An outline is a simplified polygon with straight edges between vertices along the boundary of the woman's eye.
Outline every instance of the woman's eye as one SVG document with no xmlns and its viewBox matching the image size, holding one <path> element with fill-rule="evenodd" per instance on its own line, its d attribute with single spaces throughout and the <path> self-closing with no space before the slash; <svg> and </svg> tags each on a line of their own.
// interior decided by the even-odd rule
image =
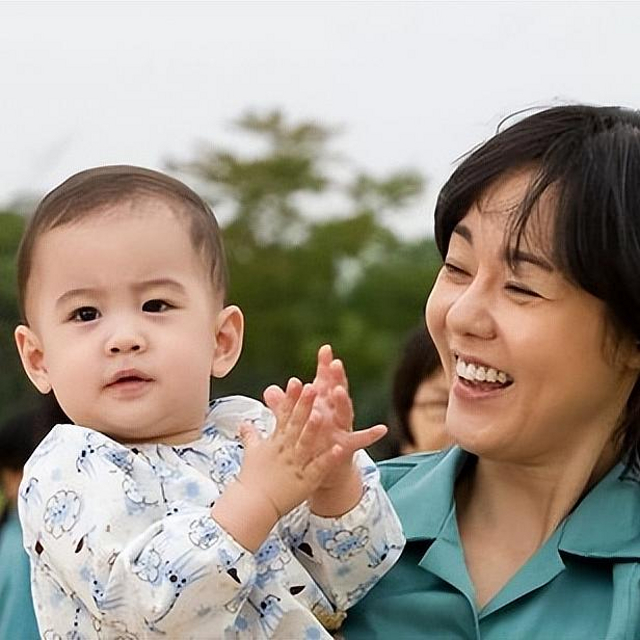
<svg viewBox="0 0 640 640">
<path fill-rule="evenodd" d="M 99 313 L 97 309 L 93 307 L 82 307 L 73 311 L 70 318 L 72 320 L 80 322 L 91 322 L 99 317 Z"/>
<path fill-rule="evenodd" d="M 165 311 L 171 308 L 171 305 L 164 301 L 159 299 L 155 299 L 147 301 L 143 304 L 142 310 L 146 312 L 157 313 Z"/>
<path fill-rule="evenodd" d="M 539 294 L 532 290 L 521 286 L 517 284 L 508 284 L 505 288 L 509 291 L 519 295 L 534 297 L 540 298 L 541 296 Z"/>
<path fill-rule="evenodd" d="M 444 262 L 444 268 L 447 273 L 451 275 L 458 276 L 463 276 L 468 275 L 465 270 L 449 262 Z"/>
</svg>

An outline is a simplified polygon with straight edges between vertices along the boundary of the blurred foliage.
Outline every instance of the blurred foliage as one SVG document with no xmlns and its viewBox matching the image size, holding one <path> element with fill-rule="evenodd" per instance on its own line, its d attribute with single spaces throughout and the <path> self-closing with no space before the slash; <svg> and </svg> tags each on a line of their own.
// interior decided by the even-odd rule
<svg viewBox="0 0 640 640">
<path fill-rule="evenodd" d="M 246 316 L 245 346 L 239 363 L 227 379 L 214 382 L 214 394 L 241 393 L 259 397 L 268 383 L 284 384 L 290 375 L 312 378 L 317 348 L 326 341 L 332 344 L 336 355 L 345 361 L 356 408 L 357 424 L 363 426 L 388 420 L 391 376 L 402 342 L 411 328 L 423 321 L 423 307 L 441 261 L 432 240 L 401 241 L 381 222 L 418 204 L 424 188 L 424 177 L 412 170 L 400 170 L 378 178 L 356 170 L 329 149 L 336 131 L 313 121 L 289 122 L 280 111 L 261 114 L 249 113 L 234 123 L 241 134 L 248 135 L 260 150 L 249 157 L 232 149 L 200 148 L 189 162 L 170 162 L 170 168 L 200 182 L 202 191 L 220 209 L 233 209 L 223 227 L 231 280 L 229 301 L 240 305 Z"/>
<path fill-rule="evenodd" d="M 16 278 L 15 255 L 25 223 L 25 218 L 19 214 L 7 211 L 0 211 L 0 421 L 33 402 L 38 395 L 23 372 L 13 338 L 13 332 L 19 321 L 15 282 Z"/>
<path fill-rule="evenodd" d="M 189 161 L 169 163 L 169 169 L 184 176 L 220 210 L 228 210 L 223 226 L 230 273 L 229 301 L 240 305 L 246 316 L 245 344 L 240 362 L 226 379 L 214 381 L 214 396 L 237 393 L 260 397 L 268 383 L 284 384 L 292 374 L 309 380 L 313 375 L 317 347 L 327 342 L 332 344 L 336 355 L 345 361 L 356 408 L 356 421 L 359 426 L 388 421 L 390 382 L 401 343 L 412 328 L 423 321 L 423 306 L 441 262 L 432 239 L 401 240 L 381 222 L 419 205 L 425 179 L 415 171 L 400 170 L 378 178 L 359 171 L 330 149 L 337 131 L 314 121 L 290 122 L 278 111 L 267 113 L 247 113 L 235 123 L 239 133 L 249 137 L 259 151 L 247 156 L 233 149 L 200 148 Z M 20 214 L 0 212 L 0 421 L 37 397 L 23 372 L 13 342 L 13 329 L 19 321 L 15 293 L 15 254 L 25 220 Z"/>
</svg>

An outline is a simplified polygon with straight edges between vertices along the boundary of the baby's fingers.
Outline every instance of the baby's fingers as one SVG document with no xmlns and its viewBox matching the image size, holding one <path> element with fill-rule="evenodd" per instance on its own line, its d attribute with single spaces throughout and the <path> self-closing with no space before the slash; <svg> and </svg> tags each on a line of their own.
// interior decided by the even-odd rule
<svg viewBox="0 0 640 640">
<path fill-rule="evenodd" d="M 324 394 L 332 385 L 332 376 L 330 366 L 333 360 L 333 353 L 330 345 L 324 345 L 319 348 L 317 359 L 316 375 L 313 381 L 314 386 L 320 395 Z"/>
<path fill-rule="evenodd" d="M 304 471 L 306 477 L 311 484 L 317 486 L 331 470 L 335 468 L 338 463 L 344 458 L 345 451 L 341 445 L 335 444 L 332 447 L 312 459 L 305 467 Z"/>
<path fill-rule="evenodd" d="M 273 384 L 266 388 L 263 393 L 263 397 L 266 405 L 272 412 L 276 413 L 281 404 L 285 399 L 285 391 L 277 385 Z"/>
<path fill-rule="evenodd" d="M 329 366 L 331 382 L 332 386 L 341 386 L 348 390 L 348 380 L 344 366 L 343 362 L 339 359 L 333 359 Z"/>
<path fill-rule="evenodd" d="M 345 387 L 338 386 L 333 389 L 331 397 L 334 414 L 334 422 L 342 429 L 346 431 L 351 431 L 353 427 L 354 415 L 352 401 Z"/>
<path fill-rule="evenodd" d="M 239 435 L 242 443 L 245 449 L 250 449 L 263 439 L 254 424 L 249 421 L 243 421 L 239 427 Z"/>
<path fill-rule="evenodd" d="M 324 435 L 322 427 L 321 417 L 317 415 L 316 411 L 312 408 L 311 413 L 300 433 L 296 446 L 297 451 L 302 460 L 310 460 L 318 449 L 323 448 L 324 442 Z"/>
<path fill-rule="evenodd" d="M 343 448 L 353 452 L 370 446 L 385 436 L 388 430 L 385 425 L 380 424 L 366 429 L 360 430 L 349 433 L 345 433 L 340 439 L 341 445 Z"/>
<path fill-rule="evenodd" d="M 271 407 L 276 417 L 276 421 L 275 434 L 283 434 L 287 432 L 290 420 L 297 403 L 303 392 L 303 386 L 301 381 L 296 378 L 290 378 L 283 396 L 277 406 Z"/>
<path fill-rule="evenodd" d="M 287 435 L 293 439 L 298 439 L 305 426 L 310 420 L 311 413 L 313 408 L 313 404 L 316 397 L 316 391 L 312 384 L 305 384 L 295 405 L 288 420 Z"/>
<path fill-rule="evenodd" d="M 325 344 L 320 347 L 317 358 L 318 360 L 318 367 L 320 368 L 329 366 L 333 359 L 333 354 L 331 345 Z"/>
</svg>

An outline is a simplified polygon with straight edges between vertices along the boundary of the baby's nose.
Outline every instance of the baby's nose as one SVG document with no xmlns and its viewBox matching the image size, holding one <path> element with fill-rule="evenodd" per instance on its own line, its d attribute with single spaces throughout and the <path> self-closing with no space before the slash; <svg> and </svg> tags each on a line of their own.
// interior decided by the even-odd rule
<svg viewBox="0 0 640 640">
<path fill-rule="evenodd" d="M 130 329 L 122 329 L 114 334 L 107 340 L 106 349 L 109 354 L 114 354 L 136 352 L 144 350 L 146 343 L 144 337 L 137 331 Z"/>
</svg>

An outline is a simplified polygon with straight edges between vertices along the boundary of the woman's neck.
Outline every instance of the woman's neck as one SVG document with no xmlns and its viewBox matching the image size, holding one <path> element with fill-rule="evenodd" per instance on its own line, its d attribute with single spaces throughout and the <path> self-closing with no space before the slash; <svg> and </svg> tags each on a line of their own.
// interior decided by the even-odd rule
<svg viewBox="0 0 640 640">
<path fill-rule="evenodd" d="M 480 458 L 467 465 L 457 482 L 455 490 L 457 520 L 466 566 L 475 589 L 478 606 L 484 607 L 548 539 L 584 496 L 612 467 L 617 459 L 614 449 L 608 447 L 595 456 L 573 454 L 560 463 L 555 464 L 506 462 Z"/>
<path fill-rule="evenodd" d="M 456 489 L 456 502 L 459 515 L 495 525 L 506 520 L 519 522 L 542 544 L 574 508 L 585 494 L 616 464 L 619 455 L 613 446 L 607 446 L 597 454 L 589 452 L 574 452 L 574 455 L 552 461 L 510 462 L 480 458 L 463 473 Z"/>
</svg>

